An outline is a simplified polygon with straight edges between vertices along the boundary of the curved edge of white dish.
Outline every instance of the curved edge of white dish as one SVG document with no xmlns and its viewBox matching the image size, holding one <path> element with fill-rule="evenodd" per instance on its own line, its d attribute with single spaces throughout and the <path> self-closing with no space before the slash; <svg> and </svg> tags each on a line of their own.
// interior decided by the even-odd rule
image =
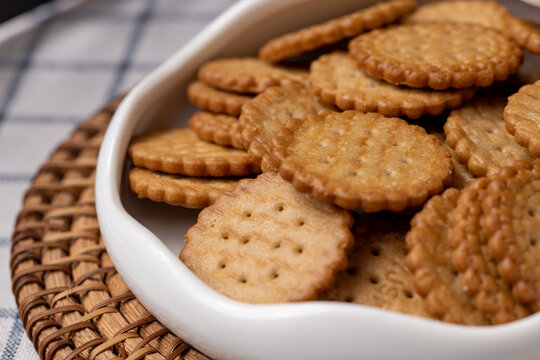
<svg viewBox="0 0 540 360">
<path fill-rule="evenodd" d="M 122 205 L 119 194 L 120 182 L 127 145 L 141 114 L 156 99 L 173 86 L 170 79 L 178 71 L 195 72 L 195 60 L 208 54 L 210 48 L 226 37 L 235 37 L 263 16 L 268 16 L 281 8 L 309 0 L 276 1 L 270 0 L 245 0 L 236 4 L 132 90 L 120 106 L 111 123 L 101 146 L 98 162 L 96 181 L 96 206 L 101 230 L 110 256 L 118 271 L 140 301 L 167 327 L 187 341 L 211 356 L 239 359 L 273 359 L 277 358 L 314 359 L 394 358 L 398 354 L 401 359 L 433 358 L 442 359 L 518 359 L 540 359 L 540 346 L 536 343 L 540 329 L 540 318 L 538 314 L 510 324 L 491 327 L 474 328 L 452 325 L 368 307 L 341 303 L 319 302 L 267 305 L 251 305 L 231 300 L 210 289 L 184 266 L 155 235 L 129 215 Z"/>
</svg>

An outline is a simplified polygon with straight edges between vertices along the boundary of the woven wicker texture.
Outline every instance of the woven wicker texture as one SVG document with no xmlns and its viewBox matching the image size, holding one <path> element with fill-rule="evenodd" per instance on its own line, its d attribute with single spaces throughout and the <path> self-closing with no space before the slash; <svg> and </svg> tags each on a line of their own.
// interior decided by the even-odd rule
<svg viewBox="0 0 540 360">
<path fill-rule="evenodd" d="M 23 207 L 18 215 L 14 231 L 10 263 L 12 278 L 12 290 L 15 296 L 22 322 L 41 359 L 61 359 L 65 360 L 84 359 L 95 360 L 114 359 L 208 359 L 206 357 L 166 329 L 136 299 L 116 271 L 107 253 L 99 231 L 94 200 L 94 188 L 95 170 L 98 152 L 106 128 L 118 104 L 118 100 L 108 105 L 78 127 L 69 139 L 60 144 L 49 160 L 39 170 L 25 195 Z"/>
</svg>

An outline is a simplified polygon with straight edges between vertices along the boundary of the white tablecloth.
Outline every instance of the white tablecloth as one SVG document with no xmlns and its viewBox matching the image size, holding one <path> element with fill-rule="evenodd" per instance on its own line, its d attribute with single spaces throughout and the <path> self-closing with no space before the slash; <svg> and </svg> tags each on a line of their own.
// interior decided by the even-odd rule
<svg viewBox="0 0 540 360">
<path fill-rule="evenodd" d="M 45 161 L 60 141 L 66 138 L 78 123 L 86 119 L 91 113 L 117 94 L 121 93 L 154 68 L 191 38 L 235 0 L 94 0 L 90 1 L 64 0 L 43 6 L 14 20 L 0 26 L 0 287 L 0 360 L 22 359 L 39 359 L 22 326 L 11 290 L 9 263 L 11 238 L 16 214 L 20 209 L 24 192 L 41 163 Z"/>
</svg>

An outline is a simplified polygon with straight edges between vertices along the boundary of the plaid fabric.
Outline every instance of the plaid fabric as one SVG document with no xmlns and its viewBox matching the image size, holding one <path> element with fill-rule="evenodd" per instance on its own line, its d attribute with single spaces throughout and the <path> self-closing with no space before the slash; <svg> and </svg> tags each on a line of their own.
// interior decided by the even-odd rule
<svg viewBox="0 0 540 360">
<path fill-rule="evenodd" d="M 23 195 L 37 169 L 48 157 L 58 142 L 66 138 L 78 123 L 86 118 L 101 105 L 130 87 L 178 49 L 235 0 L 94 0 L 85 2 L 77 0 L 63 0 L 45 5 L 8 24 L 0 25 L 0 285 L 3 289 L 0 293 L 0 359 L 38 359 L 37 355 L 23 329 L 12 293 L 9 267 L 10 239 L 17 211 L 21 208 Z"/>
</svg>

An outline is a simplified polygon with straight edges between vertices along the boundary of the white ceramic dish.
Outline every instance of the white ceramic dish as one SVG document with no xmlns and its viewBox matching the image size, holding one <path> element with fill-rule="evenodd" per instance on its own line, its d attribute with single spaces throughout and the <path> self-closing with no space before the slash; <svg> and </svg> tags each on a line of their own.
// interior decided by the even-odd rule
<svg viewBox="0 0 540 360">
<path fill-rule="evenodd" d="M 178 259 L 185 232 L 195 221 L 198 212 L 137 200 L 127 189 L 123 176 L 127 144 L 134 133 L 154 128 L 186 125 L 193 108 L 184 100 L 186 84 L 193 79 L 198 66 L 208 59 L 220 56 L 253 54 L 264 41 L 276 35 L 369 5 L 375 1 L 345 0 L 245 0 L 236 4 L 131 91 L 116 113 L 104 139 L 98 162 L 96 196 L 98 216 L 107 249 L 118 271 L 141 302 L 168 328 L 212 357 L 236 359 L 358 359 L 457 359 L 540 359 L 540 314 L 507 325 L 477 328 L 463 327 L 347 303 L 313 302 L 270 305 L 250 305 L 231 300 L 213 291 L 192 274 Z M 519 15 L 540 19 L 540 10 L 508 0 L 507 4 Z"/>
</svg>

